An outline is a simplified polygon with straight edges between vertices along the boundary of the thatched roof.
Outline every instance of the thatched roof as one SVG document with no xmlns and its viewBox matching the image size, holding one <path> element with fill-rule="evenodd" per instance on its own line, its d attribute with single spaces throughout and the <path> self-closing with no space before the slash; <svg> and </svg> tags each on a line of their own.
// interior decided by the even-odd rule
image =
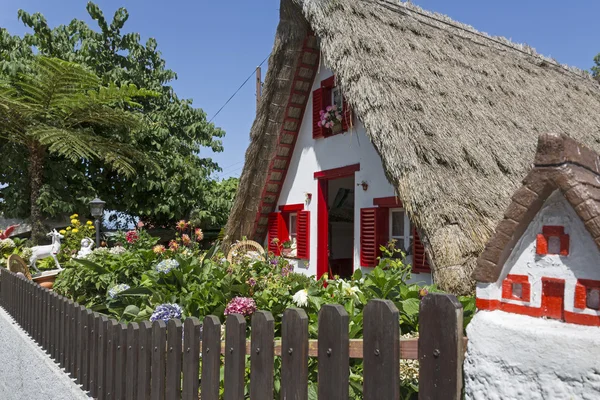
<svg viewBox="0 0 600 400">
<path fill-rule="evenodd" d="M 420 231 L 433 266 L 436 280 L 443 288 L 456 292 L 469 291 L 475 261 L 500 220 L 511 196 L 527 172 L 534 155 L 538 134 L 548 132 L 564 133 L 595 149 L 600 147 L 600 86 L 585 73 L 563 66 L 525 46 L 514 44 L 503 38 L 491 37 L 443 16 L 429 13 L 411 5 L 372 0 L 281 0 L 282 15 L 265 84 L 265 95 L 251 132 L 252 144 L 248 150 L 239 193 L 227 229 L 229 236 L 251 235 L 252 224 L 265 183 L 268 160 L 273 157 L 279 127 L 278 112 L 291 91 L 282 82 L 291 79 L 292 69 L 283 65 L 295 65 L 294 56 L 307 29 L 305 21 L 319 39 L 324 63 L 333 70 L 346 97 L 381 157 L 389 181 L 396 187 L 399 196 Z"/>
</svg>

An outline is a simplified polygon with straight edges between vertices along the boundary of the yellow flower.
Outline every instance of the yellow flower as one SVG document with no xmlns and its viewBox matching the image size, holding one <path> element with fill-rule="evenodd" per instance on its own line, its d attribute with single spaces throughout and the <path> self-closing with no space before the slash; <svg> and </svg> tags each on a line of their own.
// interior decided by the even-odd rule
<svg viewBox="0 0 600 400">
<path fill-rule="evenodd" d="M 71 231 L 72 228 L 71 227 L 67 227 L 66 229 L 67 231 Z"/>
<path fill-rule="evenodd" d="M 88 221 L 85 223 L 89 226 L 93 225 L 93 222 L 88 220 Z"/>
<path fill-rule="evenodd" d="M 76 219 L 72 219 L 71 222 L 72 225 L 75 225 L 79 224 L 79 221 Z"/>
<path fill-rule="evenodd" d="M 74 233 L 78 233 L 78 229 L 75 228 L 71 231 Z"/>
<path fill-rule="evenodd" d="M 66 232 L 63 228 L 63 230 L 60 230 L 59 233 L 63 235 L 67 233 Z"/>
<path fill-rule="evenodd" d="M 75 219 L 79 217 L 78 214 L 74 214 L 70 216 L 70 219 Z"/>
</svg>

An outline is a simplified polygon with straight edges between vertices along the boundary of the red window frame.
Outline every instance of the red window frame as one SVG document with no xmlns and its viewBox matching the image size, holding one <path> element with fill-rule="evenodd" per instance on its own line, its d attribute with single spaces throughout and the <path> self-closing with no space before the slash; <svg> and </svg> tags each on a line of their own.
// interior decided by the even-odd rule
<svg viewBox="0 0 600 400">
<path fill-rule="evenodd" d="M 342 95 L 342 128 L 340 132 L 334 134 L 331 129 L 325 128 L 318 125 L 320 118 L 320 111 L 325 110 L 327 106 L 331 106 L 331 98 L 333 89 L 336 87 L 336 79 L 335 75 L 322 81 L 319 88 L 313 91 L 313 138 L 320 138 L 332 136 L 347 132 L 352 123 L 352 114 L 351 109 L 344 97 Z"/>
<path fill-rule="evenodd" d="M 556 255 L 567 256 L 569 255 L 570 239 L 569 235 L 564 233 L 564 226 L 542 226 L 542 233 L 537 235 L 536 244 L 536 255 L 548 255 L 552 254 Z M 558 237 L 560 241 L 560 248 L 559 253 L 549 253 L 549 242 L 551 237 Z"/>
<path fill-rule="evenodd" d="M 578 279 L 575 289 L 574 307 L 580 309 L 590 309 L 595 311 L 599 311 L 587 307 L 587 294 L 589 289 L 600 289 L 600 281 L 596 280 L 582 279 Z"/>
<path fill-rule="evenodd" d="M 531 285 L 529 281 L 529 277 L 526 275 L 511 275 L 509 274 L 504 280 L 502 284 L 502 298 L 508 300 L 514 300 L 526 302 L 530 302 L 531 294 Z M 516 296 L 513 292 L 513 284 L 520 284 L 522 288 L 521 297 Z"/>
<path fill-rule="evenodd" d="M 310 251 L 310 211 L 304 211 L 304 204 L 299 204 L 279 205 L 279 212 L 274 212 L 269 215 L 268 237 L 268 247 L 269 251 L 278 256 L 282 255 L 282 244 L 290 240 L 289 223 L 290 214 L 297 213 L 296 226 L 296 245 L 297 253 L 295 258 L 302 259 L 309 259 Z M 272 243 L 274 238 L 279 239 L 279 244 Z"/>
</svg>

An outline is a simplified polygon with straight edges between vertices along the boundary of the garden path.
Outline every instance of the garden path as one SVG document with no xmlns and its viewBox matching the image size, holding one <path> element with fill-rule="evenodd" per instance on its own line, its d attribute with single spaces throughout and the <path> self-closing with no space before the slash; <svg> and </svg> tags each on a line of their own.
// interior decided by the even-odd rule
<svg viewBox="0 0 600 400">
<path fill-rule="evenodd" d="M 45 399 L 50 400 L 77 400 L 90 398 L 23 330 L 22 330 L 7 312 L 0 307 L 0 399 L 15 400 Z"/>
</svg>

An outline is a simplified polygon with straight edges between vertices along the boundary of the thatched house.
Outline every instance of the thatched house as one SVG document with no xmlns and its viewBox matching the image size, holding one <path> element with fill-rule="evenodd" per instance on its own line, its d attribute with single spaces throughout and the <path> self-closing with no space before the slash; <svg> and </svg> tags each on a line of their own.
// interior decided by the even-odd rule
<svg viewBox="0 0 600 400">
<path fill-rule="evenodd" d="M 226 230 L 229 238 L 251 237 L 265 242 L 275 238 L 297 242 L 291 255 L 311 262 L 298 261 L 311 274 L 346 270 L 349 265 L 335 262 L 336 242 L 351 243 L 350 269 L 373 265 L 377 254 L 377 246 L 390 237 L 407 238 L 403 245 L 421 272 L 431 266 L 434 280 L 444 289 L 458 293 L 471 291 L 475 262 L 529 168 L 540 132 L 565 133 L 593 149 L 600 150 L 600 86 L 588 75 L 537 54 L 533 49 L 485 34 L 440 15 L 429 13 L 409 4 L 378 0 L 282 0 L 278 27 L 257 117 L 254 123 L 239 190 Z M 321 110 L 334 102 L 344 109 L 342 135 L 318 126 Z M 402 223 L 403 215 L 391 211 L 406 212 L 411 226 Z M 337 227 L 352 221 L 351 232 Z M 346 247 L 337 252 L 348 258 Z M 280 250 L 270 242 L 271 251 Z"/>
</svg>

